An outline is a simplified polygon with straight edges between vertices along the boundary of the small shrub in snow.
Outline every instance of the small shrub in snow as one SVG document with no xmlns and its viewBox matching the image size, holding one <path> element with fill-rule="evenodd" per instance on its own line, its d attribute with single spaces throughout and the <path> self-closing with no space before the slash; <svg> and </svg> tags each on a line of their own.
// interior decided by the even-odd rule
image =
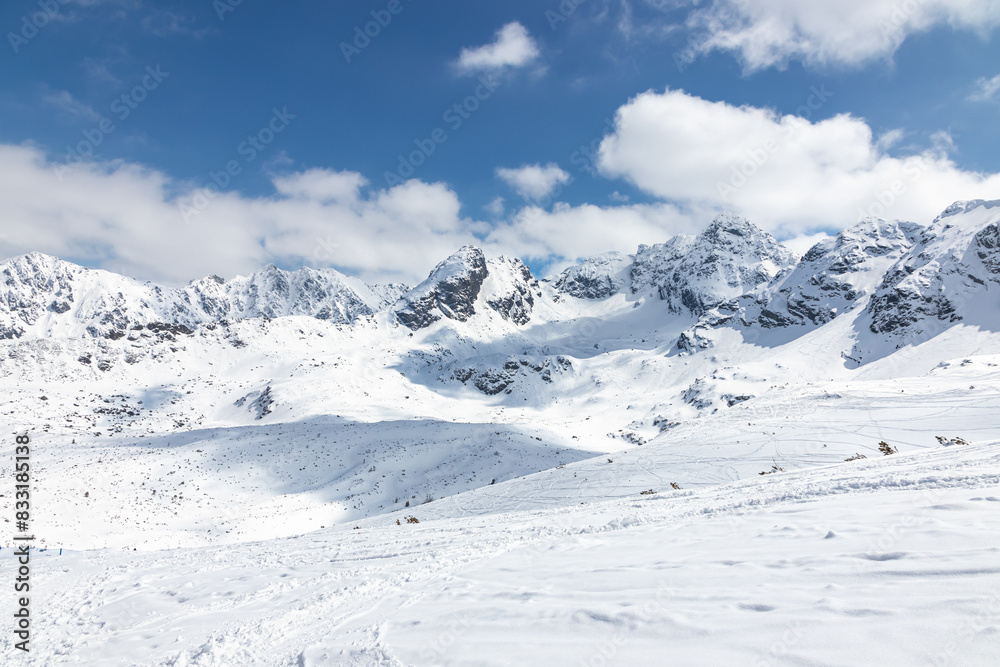
<svg viewBox="0 0 1000 667">
<path fill-rule="evenodd" d="M 671 482 L 671 487 L 676 490 L 680 490 L 682 488 L 675 482 Z"/>
<path fill-rule="evenodd" d="M 651 495 L 656 494 L 655 490 L 649 489 L 651 490 L 642 491 L 641 490 L 640 495 Z"/>
<path fill-rule="evenodd" d="M 848 462 L 849 462 L 868 458 L 864 455 L 859 453 L 856 453 L 856 454 L 846 459 L 844 460 Z"/>
<path fill-rule="evenodd" d="M 937 441 L 943 446 L 962 445 L 967 445 L 970 443 L 964 439 L 959 437 L 953 438 L 948 438 L 940 436 L 936 436 Z"/>
<path fill-rule="evenodd" d="M 420 523 L 418 518 L 411 516 L 410 517 L 406 517 L 406 519 L 407 523 L 414 524 Z"/>
<path fill-rule="evenodd" d="M 882 453 L 887 456 L 893 454 L 898 453 L 898 448 L 891 447 L 886 441 L 881 441 L 878 446 L 878 450 Z"/>
</svg>

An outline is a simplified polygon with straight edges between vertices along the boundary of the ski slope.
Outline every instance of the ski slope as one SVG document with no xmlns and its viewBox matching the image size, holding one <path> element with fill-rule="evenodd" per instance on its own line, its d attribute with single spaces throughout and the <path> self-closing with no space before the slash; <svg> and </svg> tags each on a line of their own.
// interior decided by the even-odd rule
<svg viewBox="0 0 1000 667">
<path fill-rule="evenodd" d="M 592 664 L 779 665 L 994 665 L 1000 655 L 1000 570 L 995 525 L 1000 506 L 1000 450 L 994 443 L 947 447 L 761 477 L 698 490 L 669 490 L 548 509 L 525 509 L 522 499 L 544 493 L 545 479 L 536 475 L 476 491 L 489 513 L 460 516 L 457 499 L 290 538 L 235 545 L 143 552 L 104 550 L 35 556 L 35 650 L 18 662 L 27 665 L 588 665 Z M 13 560 L 0 557 L 2 576 L 10 576 Z"/>
</svg>

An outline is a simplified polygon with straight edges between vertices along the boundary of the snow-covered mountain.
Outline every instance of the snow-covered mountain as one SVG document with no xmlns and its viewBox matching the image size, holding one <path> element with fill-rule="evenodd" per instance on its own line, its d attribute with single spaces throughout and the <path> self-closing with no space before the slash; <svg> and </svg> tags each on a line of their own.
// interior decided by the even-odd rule
<svg viewBox="0 0 1000 667">
<path fill-rule="evenodd" d="M 481 250 L 472 246 L 465 246 L 435 267 L 426 280 L 402 296 L 393 308 L 398 321 L 413 330 L 419 330 L 443 319 L 465 322 L 478 313 L 494 312 L 505 320 L 522 325 L 529 321 L 534 303 L 533 290 L 537 291 L 538 283 L 521 260 L 503 257 L 487 260 Z"/>
<path fill-rule="evenodd" d="M 336 469 L 304 477 L 291 508 L 279 512 L 281 531 L 296 526 L 309 507 L 303 489 L 320 489 L 341 521 L 376 515 L 417 496 L 450 495 L 606 452 L 697 442 L 716 428 L 732 434 L 780 414 L 796 425 L 812 400 L 841 402 L 861 376 L 872 382 L 943 372 L 941 364 L 1000 352 L 1000 230 L 1000 201 L 956 203 L 926 228 L 910 222 L 867 220 L 815 246 L 800 259 L 746 219 L 721 215 L 701 233 L 639 248 L 635 254 L 605 253 L 539 281 L 519 259 L 487 256 L 468 245 L 443 261 L 417 287 L 371 286 L 330 269 L 283 271 L 271 266 L 232 281 L 211 277 L 169 289 L 34 253 L 0 264 L 1 380 L 8 385 L 7 420 L 11 429 L 30 428 L 104 448 L 107 438 L 184 438 L 207 443 L 217 473 L 252 450 L 268 471 L 256 484 L 272 491 L 299 487 L 293 466 L 312 472 L 316 453 L 298 449 L 264 457 L 275 425 L 288 424 L 287 437 L 318 446 Z M 772 428 L 751 455 L 737 451 L 707 468 L 699 455 L 673 462 L 689 485 L 742 477 L 790 450 Z M 860 451 L 873 443 L 839 436 L 819 462 Z M 469 424 L 477 444 L 463 448 L 464 430 L 454 424 Z M 234 502 L 254 505 L 232 478 Z M 814 459 L 782 459 L 793 468 Z M 420 420 L 420 427 L 399 429 L 406 420 Z M 150 504 L 151 518 L 167 508 Z M 991 386 L 981 379 L 964 386 Z"/>
<path fill-rule="evenodd" d="M 105 271 L 87 269 L 37 252 L 8 260 L 0 266 L 0 338 L 80 336 L 113 336 L 138 325 L 165 323 L 192 328 L 200 324 L 232 319 L 305 315 L 345 325 L 384 308 L 407 289 L 401 285 L 369 285 L 331 269 L 303 268 L 289 273 L 270 265 L 246 277 L 237 277 L 229 281 L 213 276 L 192 282 L 186 287 L 174 289 L 137 281 Z"/>
<path fill-rule="evenodd" d="M 720 215 L 698 236 L 679 235 L 664 243 L 651 246 L 641 245 L 635 255 L 626 256 L 616 252 L 595 256 L 565 270 L 554 280 L 557 292 L 585 299 L 604 299 L 627 290 L 634 299 L 652 295 L 665 302 L 671 313 L 690 313 L 700 315 L 723 302 L 747 293 L 759 286 L 771 283 L 776 276 L 790 269 L 796 262 L 795 256 L 771 236 L 743 218 L 731 215 Z"/>
<path fill-rule="evenodd" d="M 689 312 L 699 315 L 724 302 L 770 282 L 778 275 L 796 265 L 796 257 L 776 240 L 745 219 L 736 216 L 724 215 L 715 219 L 709 227 L 696 237 L 677 236 L 666 243 L 649 247 L 640 246 L 631 271 L 631 290 L 634 295 L 654 290 L 673 312 Z"/>
<path fill-rule="evenodd" d="M 871 332 L 901 343 L 927 339 L 952 323 L 963 322 L 995 328 L 1000 322 L 1000 202 L 976 200 L 956 203 L 944 211 L 918 238 L 915 245 L 887 270 L 868 307 L 868 324 Z"/>
<path fill-rule="evenodd" d="M 801 259 L 794 270 L 757 291 L 744 295 L 730 303 L 723 309 L 734 313 L 744 325 L 758 325 L 765 328 L 800 326 L 820 326 L 853 309 L 875 290 L 888 269 L 911 248 L 921 229 L 918 224 L 870 219 L 865 221 L 815 245 Z"/>
<path fill-rule="evenodd" d="M 270 265 L 248 276 L 225 280 L 212 275 L 180 288 L 167 288 L 76 265 L 35 252 L 0 264 L 0 337 L 115 337 L 140 324 L 163 323 L 191 328 L 213 322 L 302 315 L 345 326 L 384 311 L 392 314 L 389 320 L 416 331 L 435 325 L 501 320 L 515 327 L 528 325 L 541 305 L 545 322 L 574 320 L 596 304 L 622 298 L 636 306 L 662 302 L 664 324 L 674 317 L 698 319 L 696 328 L 789 329 L 794 337 L 862 307 L 867 312 L 869 332 L 896 342 L 928 330 L 927 322 L 980 321 L 989 310 L 989 285 L 998 283 L 997 202 L 976 201 L 953 204 L 927 228 L 911 222 L 868 219 L 820 243 L 799 258 L 747 220 L 733 215 L 719 216 L 698 236 L 677 236 L 661 244 L 640 246 L 634 256 L 613 252 L 589 258 L 540 283 L 519 259 L 487 258 L 480 249 L 467 245 L 443 261 L 413 290 L 400 285 L 369 285 L 331 269 L 282 270 Z"/>
</svg>

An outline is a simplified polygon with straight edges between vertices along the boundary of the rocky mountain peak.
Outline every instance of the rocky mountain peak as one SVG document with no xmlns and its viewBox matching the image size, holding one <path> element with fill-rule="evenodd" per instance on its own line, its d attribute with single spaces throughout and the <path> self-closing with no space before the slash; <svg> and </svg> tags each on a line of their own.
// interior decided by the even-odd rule
<svg viewBox="0 0 1000 667">
<path fill-rule="evenodd" d="M 631 273 L 633 294 L 637 294 L 654 289 L 672 312 L 689 312 L 700 315 L 726 301 L 747 293 L 761 285 L 770 283 L 776 276 L 792 268 L 797 262 L 796 256 L 773 237 L 740 216 L 725 214 L 718 216 L 698 237 L 678 236 L 663 244 L 639 249 Z"/>
<path fill-rule="evenodd" d="M 1000 207 L 1000 200 L 992 200 L 974 199 L 955 202 L 946 208 L 934 221 L 936 223 L 950 217 L 972 212 L 976 209 L 981 208 L 988 210 L 996 207 Z"/>
<path fill-rule="evenodd" d="M 443 318 L 466 322 L 475 312 L 475 303 L 488 273 L 485 256 L 479 248 L 467 244 L 440 263 L 432 270 L 427 279 L 401 298 L 395 306 L 397 321 L 414 330 L 422 329 Z"/>
</svg>

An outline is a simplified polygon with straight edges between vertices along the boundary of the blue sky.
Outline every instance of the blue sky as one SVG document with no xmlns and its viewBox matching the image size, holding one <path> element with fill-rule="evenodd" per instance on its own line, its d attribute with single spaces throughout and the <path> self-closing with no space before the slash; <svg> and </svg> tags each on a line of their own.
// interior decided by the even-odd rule
<svg viewBox="0 0 1000 667">
<path fill-rule="evenodd" d="M 271 261 L 285 267 L 330 266 L 370 279 L 416 280 L 462 242 L 525 258 L 541 274 L 592 253 L 659 242 L 676 233 L 696 233 L 718 210 L 732 209 L 800 248 L 869 214 L 927 222 L 956 198 L 996 198 L 1000 166 L 1000 49 L 994 29 L 1000 22 L 997 3 L 941 0 L 810 2 L 791 0 L 688 2 L 681 0 L 448 1 L 392 0 L 283 4 L 229 0 L 12 0 L 0 8 L 4 34 L 0 96 L 0 174 L 16 174 L 0 191 L 7 218 L 1 256 L 36 250 L 150 279 L 179 283 L 211 272 L 229 276 Z"/>
</svg>

